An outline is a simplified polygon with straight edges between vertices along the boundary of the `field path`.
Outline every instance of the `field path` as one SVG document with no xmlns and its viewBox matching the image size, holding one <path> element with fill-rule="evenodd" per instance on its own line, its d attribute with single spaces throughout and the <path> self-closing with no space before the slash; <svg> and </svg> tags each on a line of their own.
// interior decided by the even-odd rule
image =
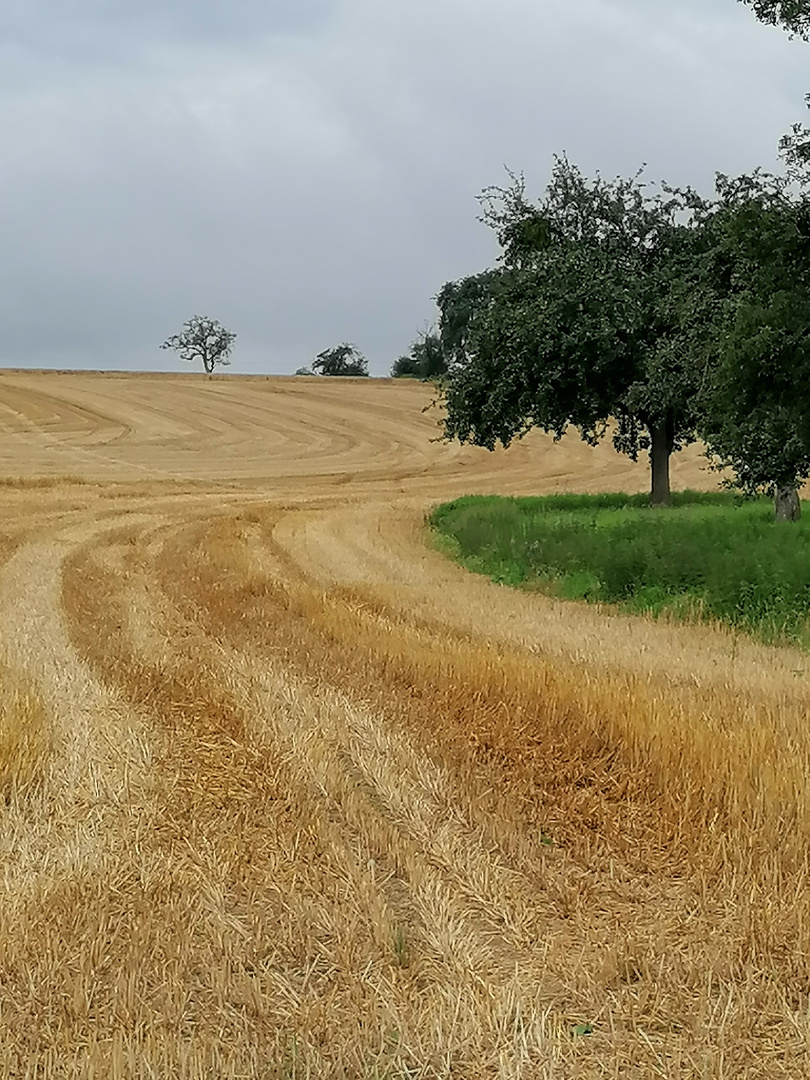
<svg viewBox="0 0 810 1080">
<path fill-rule="evenodd" d="M 6 372 L 0 375 L 0 613 L 0 659 L 9 687 L 0 716 L 0 764 L 23 759 L 16 713 L 40 717 L 39 766 L 0 808 L 0 1023 L 6 1077 L 460 1077 L 464 1078 L 797 1077 L 808 1075 L 807 795 L 806 658 L 789 650 L 769 650 L 712 628 L 668 626 L 515 592 L 467 574 L 432 549 L 423 526 L 430 505 L 465 492 L 643 489 L 646 471 L 602 448 L 532 437 L 505 454 L 438 444 L 426 388 L 411 382 Z M 698 453 L 690 450 L 675 466 L 680 486 L 711 486 Z"/>
</svg>

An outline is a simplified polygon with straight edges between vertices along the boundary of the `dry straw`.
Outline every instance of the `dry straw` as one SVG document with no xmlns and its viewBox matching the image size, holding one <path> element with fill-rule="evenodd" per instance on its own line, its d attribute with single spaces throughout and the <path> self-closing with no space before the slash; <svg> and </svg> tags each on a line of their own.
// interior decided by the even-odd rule
<svg viewBox="0 0 810 1080">
<path fill-rule="evenodd" d="M 426 547 L 421 529 L 426 504 L 468 489 L 528 490 L 576 475 L 591 489 L 627 487 L 639 478 L 607 453 L 534 443 L 507 458 L 430 445 L 417 387 L 361 387 L 353 405 L 321 384 L 118 379 L 67 377 L 44 398 L 42 376 L 8 376 L 30 459 L 46 470 L 57 434 L 67 463 L 100 482 L 82 493 L 63 486 L 6 489 L 0 601 L 8 666 L 0 680 L 0 851 L 0 1077 L 415 1078 L 594 1080 L 605 1078 L 795 1078 L 808 1075 L 809 930 L 806 681 L 803 655 L 760 647 L 711 627 L 661 626 L 511 592 L 465 574 Z M 172 487 L 168 477 L 198 476 L 199 486 Z"/>
</svg>

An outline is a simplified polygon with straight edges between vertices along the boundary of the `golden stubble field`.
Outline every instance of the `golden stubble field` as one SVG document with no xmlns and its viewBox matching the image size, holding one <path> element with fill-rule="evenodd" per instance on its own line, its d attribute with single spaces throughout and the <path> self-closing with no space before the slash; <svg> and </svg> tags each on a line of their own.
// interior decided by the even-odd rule
<svg viewBox="0 0 810 1080">
<path fill-rule="evenodd" d="M 460 1080 L 803 1077 L 810 1075 L 810 815 L 807 657 L 707 627 L 675 627 L 506 590 L 455 568 L 425 543 L 424 511 L 438 501 L 468 492 L 643 489 L 647 471 L 603 449 L 533 437 L 504 454 L 438 444 L 424 386 L 387 381 L 3 372 L 0 391 L 0 1076 L 128 1078 L 456 1078 Z M 712 487 L 698 452 L 685 452 L 674 466 L 677 486 Z"/>
</svg>

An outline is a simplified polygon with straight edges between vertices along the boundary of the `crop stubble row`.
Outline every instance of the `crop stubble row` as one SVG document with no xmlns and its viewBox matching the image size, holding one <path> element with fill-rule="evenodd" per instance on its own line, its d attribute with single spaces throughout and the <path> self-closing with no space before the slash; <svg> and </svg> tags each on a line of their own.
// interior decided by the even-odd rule
<svg viewBox="0 0 810 1080">
<path fill-rule="evenodd" d="M 378 387 L 398 416 L 396 436 L 356 421 L 370 442 L 352 459 L 349 387 L 312 387 L 312 409 L 340 416 L 335 472 L 298 465 L 308 413 L 305 382 L 285 421 L 297 438 L 279 437 L 264 479 L 255 453 L 235 480 L 221 461 L 210 468 L 218 490 L 171 486 L 171 448 L 164 448 L 161 482 L 150 480 L 148 442 L 163 422 L 131 424 L 126 452 L 100 446 L 98 474 L 52 487 L 7 487 L 8 538 L 0 602 L 18 604 L 4 634 L 6 663 L 36 696 L 52 726 L 38 782 L 12 792 L 1 827 L 8 864 L 0 920 L 1 1023 L 6 1041 L 6 1074 L 152 1076 L 302 1075 L 619 1076 L 801 1076 L 807 1066 L 806 771 L 803 658 L 757 647 L 708 628 L 653 627 L 502 590 L 447 565 L 422 543 L 420 517 L 429 501 L 481 485 L 504 491 L 574 483 L 583 449 L 529 444 L 512 457 L 430 447 L 414 387 Z M 136 380 L 59 376 L 90 414 L 132 385 L 140 410 L 150 388 Z M 175 380 L 179 424 L 205 431 L 214 381 Z M 255 432 L 258 407 L 237 380 L 227 423 Z M 60 429 L 57 408 L 45 442 L 78 446 L 85 464 L 95 452 L 74 421 Z M 627 486 L 627 478 L 602 454 L 582 486 Z M 177 462 L 201 452 L 186 433 Z M 128 456 L 141 452 L 140 469 L 127 472 Z M 360 415 L 375 392 L 363 386 Z M 44 389 L 59 402 L 56 376 Z M 40 378 L 18 377 L 18 391 Z M 571 1035 L 585 1021 L 594 1034 Z"/>
</svg>

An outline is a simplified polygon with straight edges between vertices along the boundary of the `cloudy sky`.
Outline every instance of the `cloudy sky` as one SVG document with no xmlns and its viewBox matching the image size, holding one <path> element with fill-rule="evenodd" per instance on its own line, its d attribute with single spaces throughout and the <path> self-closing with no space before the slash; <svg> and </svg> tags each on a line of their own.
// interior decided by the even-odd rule
<svg viewBox="0 0 810 1080">
<path fill-rule="evenodd" d="M 810 88 L 810 46 L 762 25 L 736 0 L 0 0 L 0 365 L 186 370 L 181 361 L 156 347 L 194 313 L 210 314 L 238 333 L 231 372 L 289 373 L 329 345 L 352 340 L 368 356 L 373 374 L 382 374 L 435 314 L 431 298 L 445 281 L 487 267 L 497 255 L 492 236 L 476 219 L 475 195 L 486 185 L 505 181 L 504 165 L 525 173 L 531 194 L 542 193 L 554 153 L 564 151 L 588 173 L 630 174 L 646 161 L 648 177 L 711 189 L 713 174 L 777 166 L 777 139 L 793 122 L 808 119 L 803 97 Z"/>
</svg>

